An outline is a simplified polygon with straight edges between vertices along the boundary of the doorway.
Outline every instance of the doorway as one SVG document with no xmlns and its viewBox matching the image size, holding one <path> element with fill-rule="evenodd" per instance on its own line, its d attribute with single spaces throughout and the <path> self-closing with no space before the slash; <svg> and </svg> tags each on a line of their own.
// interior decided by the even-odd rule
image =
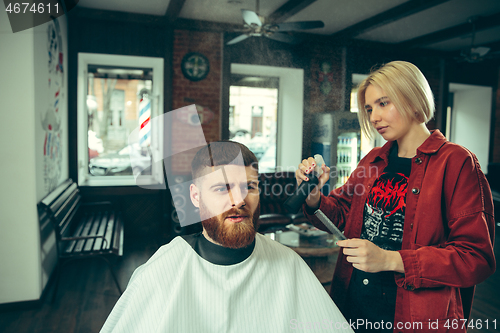
<svg viewBox="0 0 500 333">
<path fill-rule="evenodd" d="M 490 87 L 450 83 L 449 87 L 450 97 L 450 105 L 448 109 L 446 132 L 446 137 L 452 142 L 456 143 L 465 147 L 474 153 L 477 157 L 483 172 L 487 173 L 489 157 L 490 138 L 492 103 L 492 88 Z"/>
</svg>

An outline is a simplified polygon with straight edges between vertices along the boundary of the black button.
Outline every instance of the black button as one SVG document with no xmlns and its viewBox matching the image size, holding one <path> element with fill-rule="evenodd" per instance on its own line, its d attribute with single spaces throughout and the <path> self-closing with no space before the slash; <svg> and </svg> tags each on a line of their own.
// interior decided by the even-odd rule
<svg viewBox="0 0 500 333">
<path fill-rule="evenodd" d="M 417 188 L 413 188 L 412 191 L 413 194 L 419 194 L 420 192 L 421 191 Z"/>
<path fill-rule="evenodd" d="M 407 290 L 412 291 L 416 288 L 412 285 L 410 284 L 408 285 L 407 286 Z"/>
<path fill-rule="evenodd" d="M 421 164 L 422 163 L 422 159 L 417 157 L 415 160 L 416 165 L 417 164 Z"/>
</svg>

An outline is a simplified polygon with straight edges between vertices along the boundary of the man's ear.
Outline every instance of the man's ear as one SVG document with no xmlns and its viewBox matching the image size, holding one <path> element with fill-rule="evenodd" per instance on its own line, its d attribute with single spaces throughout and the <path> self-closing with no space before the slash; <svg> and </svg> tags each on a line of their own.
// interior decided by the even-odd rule
<svg viewBox="0 0 500 333">
<path fill-rule="evenodd" d="M 191 184 L 190 187 L 190 198 L 193 204 L 196 208 L 199 208 L 199 202 L 200 192 L 198 188 L 195 184 Z"/>
</svg>

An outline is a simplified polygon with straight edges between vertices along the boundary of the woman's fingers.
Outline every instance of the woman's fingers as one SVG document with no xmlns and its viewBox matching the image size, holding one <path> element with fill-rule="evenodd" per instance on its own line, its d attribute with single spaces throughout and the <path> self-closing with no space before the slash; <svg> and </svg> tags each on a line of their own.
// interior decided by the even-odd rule
<svg viewBox="0 0 500 333">
<path fill-rule="evenodd" d="M 325 165 L 323 165 L 322 168 L 323 172 L 321 176 L 319 178 L 319 182 L 318 187 L 323 187 L 328 181 L 330 177 L 330 168 Z"/>
<path fill-rule="evenodd" d="M 303 181 L 309 181 L 310 175 L 315 168 L 317 164 L 313 157 L 308 157 L 310 158 L 305 159 L 299 164 L 298 168 L 295 173 L 296 179 L 299 186 Z M 319 178 L 319 182 L 317 187 L 312 191 L 310 196 L 314 197 L 319 197 L 319 191 L 326 183 L 330 177 L 330 168 L 323 164 L 321 168 L 322 168 L 323 174 Z M 317 198 L 313 201 L 317 201 Z"/>
<path fill-rule="evenodd" d="M 300 168 L 296 170 L 295 175 L 297 182 L 298 185 L 300 185 L 303 180 L 307 181 L 307 178 L 302 170 Z"/>
<path fill-rule="evenodd" d="M 307 160 L 303 160 L 301 164 L 299 164 L 298 168 L 295 173 L 296 179 L 299 186 L 302 181 L 308 181 L 309 179 L 306 174 L 306 173 L 308 170 L 309 169 Z"/>
<path fill-rule="evenodd" d="M 303 167 L 302 169 L 305 174 L 310 174 L 314 169 L 316 165 L 316 164 L 315 160 L 311 157 L 310 158 L 303 160 L 301 164 Z"/>
<path fill-rule="evenodd" d="M 313 170 L 316 165 L 316 162 L 314 158 L 313 157 L 309 157 L 308 160 L 310 167 L 312 167 Z"/>
</svg>

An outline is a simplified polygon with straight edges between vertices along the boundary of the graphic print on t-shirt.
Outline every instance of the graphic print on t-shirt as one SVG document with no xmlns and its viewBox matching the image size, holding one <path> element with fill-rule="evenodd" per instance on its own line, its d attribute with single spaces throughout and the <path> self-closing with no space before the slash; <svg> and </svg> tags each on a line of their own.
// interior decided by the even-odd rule
<svg viewBox="0 0 500 333">
<path fill-rule="evenodd" d="M 368 196 L 364 212 L 364 226 L 361 238 L 367 239 L 383 249 L 390 250 L 397 250 L 401 249 L 404 219 L 406 204 L 405 196 L 407 191 L 408 177 L 401 173 L 385 172 L 375 182 Z"/>
</svg>

